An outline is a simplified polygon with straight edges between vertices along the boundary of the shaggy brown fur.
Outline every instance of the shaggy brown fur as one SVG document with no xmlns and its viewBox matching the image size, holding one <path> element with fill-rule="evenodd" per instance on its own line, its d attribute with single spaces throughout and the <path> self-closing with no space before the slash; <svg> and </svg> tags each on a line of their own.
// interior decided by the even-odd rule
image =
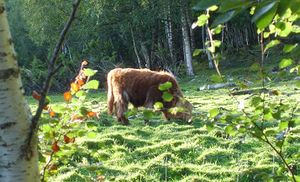
<svg viewBox="0 0 300 182">
<path fill-rule="evenodd" d="M 127 111 L 129 102 L 133 104 L 134 107 L 138 107 L 142 106 L 147 107 L 153 107 L 153 104 L 158 101 L 163 103 L 164 107 L 162 111 L 167 119 L 176 118 L 176 119 L 189 120 L 191 117 L 192 106 L 189 102 L 185 100 L 176 80 L 170 73 L 164 72 L 159 72 L 151 71 L 147 69 L 139 69 L 127 68 L 123 69 L 117 68 L 110 71 L 107 76 L 108 92 L 107 97 L 108 113 L 111 114 L 114 112 L 120 122 L 124 124 L 128 124 L 128 120 L 124 114 Z M 164 102 L 162 98 L 162 92 L 158 88 L 160 84 L 167 82 L 168 81 L 172 83 L 172 88 L 169 89 L 169 91 L 173 96 L 173 100 L 170 102 Z M 175 113 L 171 113 L 167 110 L 173 107 L 180 107 L 184 108 L 184 111 Z"/>
</svg>

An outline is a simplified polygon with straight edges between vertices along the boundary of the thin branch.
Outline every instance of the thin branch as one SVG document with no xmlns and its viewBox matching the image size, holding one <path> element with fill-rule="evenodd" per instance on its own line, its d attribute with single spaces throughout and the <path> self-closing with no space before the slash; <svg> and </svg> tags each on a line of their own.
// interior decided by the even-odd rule
<svg viewBox="0 0 300 182">
<path fill-rule="evenodd" d="M 41 177 L 42 175 L 41 180 L 43 182 L 45 181 L 45 177 L 46 171 L 50 164 L 52 160 L 53 156 L 55 152 L 53 150 L 50 155 L 48 160 L 43 168 L 42 172 L 41 173 Z"/>
<path fill-rule="evenodd" d="M 31 149 L 30 145 L 31 145 L 32 138 L 35 134 L 37 130 L 38 124 L 38 122 L 40 118 L 45 104 L 46 96 L 48 93 L 49 89 L 51 85 L 51 81 L 53 76 L 58 70 L 61 66 L 55 67 L 58 56 L 62 46 L 63 42 L 68 31 L 69 30 L 72 23 L 74 21 L 76 12 L 79 6 L 81 0 L 75 0 L 73 3 L 72 11 L 62 31 L 61 31 L 59 39 L 56 45 L 53 53 L 49 62 L 48 71 L 47 77 L 42 89 L 40 102 L 37 110 L 36 113 L 32 119 L 32 121 L 29 135 L 27 139 L 27 144 L 25 147 L 25 156 L 30 156 L 29 154 L 31 153 Z"/>
<path fill-rule="evenodd" d="M 63 68 L 63 64 L 61 63 L 59 63 L 58 66 L 57 65 L 55 69 L 53 69 L 53 70 L 51 74 L 51 75 L 55 75 L 59 70 L 62 66 Z"/>
<path fill-rule="evenodd" d="M 211 53 L 212 57 L 212 60 L 216 70 L 218 74 L 218 76 L 222 78 L 222 77 L 221 73 L 219 69 L 219 65 L 216 59 L 217 59 L 214 53 L 214 52 Z M 207 25 L 207 31 L 209 38 L 210 46 L 215 48 L 215 45 L 214 44 L 212 32 L 208 25 L 208 19 L 206 23 Z M 209 15 L 209 11 L 207 11 L 207 15 Z"/>
<path fill-rule="evenodd" d="M 287 168 L 291 175 L 294 182 L 296 182 L 296 179 L 292 169 L 291 168 L 287 162 L 282 154 L 282 152 L 278 151 L 274 145 L 269 141 L 268 137 L 264 134 L 262 135 L 265 137 L 265 141 L 277 154 L 283 162 L 284 164 Z"/>
</svg>

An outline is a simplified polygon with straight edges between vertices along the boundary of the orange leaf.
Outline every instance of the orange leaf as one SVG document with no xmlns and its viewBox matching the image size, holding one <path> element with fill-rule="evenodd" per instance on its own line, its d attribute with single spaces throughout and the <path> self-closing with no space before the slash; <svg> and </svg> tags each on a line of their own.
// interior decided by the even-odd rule
<svg viewBox="0 0 300 182">
<path fill-rule="evenodd" d="M 49 113 L 50 117 L 54 117 L 56 113 L 54 111 L 50 111 Z"/>
<path fill-rule="evenodd" d="M 90 117 L 96 117 L 97 115 L 97 113 L 95 112 L 89 111 L 88 113 L 87 111 L 87 116 Z"/>
<path fill-rule="evenodd" d="M 69 102 L 71 100 L 72 96 L 70 91 L 68 91 L 64 93 L 64 97 L 65 101 Z"/>
<path fill-rule="evenodd" d="M 53 152 L 57 152 L 61 149 L 60 148 L 57 143 L 57 141 L 56 141 L 52 144 L 52 148 Z"/>
<path fill-rule="evenodd" d="M 73 82 L 72 84 L 71 82 L 71 90 L 75 92 L 79 91 L 80 88 L 78 84 L 77 86 L 77 84 Z"/>
<path fill-rule="evenodd" d="M 77 82 L 80 87 L 85 84 L 83 80 L 81 79 L 80 78 Z"/>
<path fill-rule="evenodd" d="M 32 91 L 32 97 L 37 100 L 39 101 L 41 99 L 41 95 L 37 92 L 35 91 L 36 90 Z"/>
</svg>

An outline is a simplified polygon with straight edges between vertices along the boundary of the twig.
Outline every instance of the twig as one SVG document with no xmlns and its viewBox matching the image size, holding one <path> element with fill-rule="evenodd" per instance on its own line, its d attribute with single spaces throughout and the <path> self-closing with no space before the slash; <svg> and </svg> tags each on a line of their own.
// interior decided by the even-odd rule
<svg viewBox="0 0 300 182">
<path fill-rule="evenodd" d="M 31 156 L 31 144 L 33 136 L 36 134 L 39 119 L 40 119 L 44 106 L 46 98 L 46 96 L 48 93 L 51 83 L 52 78 L 61 66 L 55 67 L 56 62 L 60 51 L 64 40 L 67 33 L 70 28 L 71 24 L 74 20 L 75 19 L 75 15 L 81 0 L 75 0 L 73 3 L 72 12 L 63 29 L 60 34 L 60 36 L 53 53 L 49 62 L 48 68 L 48 72 L 45 83 L 44 82 L 43 88 L 41 94 L 41 99 L 40 99 L 38 108 L 36 112 L 36 113 L 32 119 L 30 130 L 24 150 L 25 151 L 24 155 L 28 157 L 29 156 Z"/>
<path fill-rule="evenodd" d="M 53 151 L 52 151 L 48 160 L 45 166 L 44 166 L 42 171 L 41 174 L 42 175 L 41 180 L 43 182 L 45 181 L 45 177 L 46 171 L 52 160 L 52 158 L 55 152 Z"/>
<path fill-rule="evenodd" d="M 218 74 L 218 76 L 222 78 L 222 77 L 221 73 L 219 69 L 219 65 L 216 59 L 217 59 L 214 53 L 215 52 L 211 52 L 213 63 Z M 211 47 L 214 47 L 215 50 L 215 47 L 213 39 L 212 35 L 213 36 L 211 31 L 208 25 L 208 19 L 207 21 L 207 32 L 209 36 L 209 39 Z M 207 11 L 207 15 L 209 15 L 209 11 Z"/>
</svg>

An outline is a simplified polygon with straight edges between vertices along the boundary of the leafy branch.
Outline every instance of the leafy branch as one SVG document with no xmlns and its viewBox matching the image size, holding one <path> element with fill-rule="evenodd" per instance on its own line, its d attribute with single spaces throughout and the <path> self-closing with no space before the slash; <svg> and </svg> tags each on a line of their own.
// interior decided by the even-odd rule
<svg viewBox="0 0 300 182">
<path fill-rule="evenodd" d="M 277 14 L 277 7 L 285 3 L 279 4 L 279 2 L 269 2 L 267 1 L 257 6 L 250 1 L 242 2 L 223 2 L 219 2 L 219 7 L 212 3 L 201 10 L 206 10 L 206 14 L 199 15 L 196 25 L 198 26 L 202 26 L 206 25 L 210 43 L 210 47 L 208 49 L 212 55 L 213 59 L 219 78 L 212 81 L 224 82 L 215 61 L 215 50 L 214 41 L 212 37 L 214 31 L 222 24 L 230 20 L 234 16 L 246 8 L 252 7 L 251 13 L 253 16 L 252 20 L 256 23 L 260 37 L 261 60 L 260 60 L 259 69 L 262 81 L 262 88 L 265 89 L 266 85 L 265 81 L 266 77 L 264 68 L 265 62 L 265 54 L 268 49 L 279 44 L 281 42 L 277 40 L 270 41 L 265 47 L 264 39 L 274 34 L 274 36 L 287 37 L 291 32 L 298 33 L 299 25 L 293 25 L 294 21 L 298 19 L 299 16 L 294 12 L 296 14 L 293 18 L 293 13 L 288 7 L 292 5 L 290 4 L 284 7 L 286 12 L 282 11 L 282 8 Z M 248 114 L 243 107 L 242 114 L 238 116 L 232 116 L 232 119 L 218 117 L 230 124 L 225 127 L 225 132 L 231 135 L 235 135 L 238 133 L 248 133 L 270 146 L 280 159 L 291 176 L 291 180 L 296 182 L 298 178 L 289 164 L 287 158 L 282 151 L 285 139 L 291 127 L 295 126 L 293 120 L 297 109 L 298 103 L 292 108 L 290 118 L 288 119 L 281 116 L 281 112 L 289 112 L 286 108 L 280 107 L 284 104 L 280 103 L 275 114 L 270 111 L 271 106 L 266 102 L 266 93 L 252 99 L 252 105 L 256 111 L 259 111 L 259 114 Z M 274 134 L 265 130 L 269 127 L 263 125 L 268 121 L 267 117 L 275 119 L 279 121 L 278 125 L 280 132 L 276 137 L 277 142 L 274 144 L 270 139 L 270 135 Z M 208 18 L 210 17 L 209 10 L 215 11 L 219 8 L 221 15 L 217 16 L 212 25 L 217 28 L 209 29 Z M 293 61 L 290 59 L 282 59 L 279 65 L 281 69 L 292 65 Z M 214 109 L 210 111 L 210 118 L 215 119 L 216 116 L 220 116 L 220 109 Z M 286 47 L 282 50 L 286 53 L 290 52 L 295 46 L 291 45 Z M 228 89 L 230 95 L 236 99 L 233 95 L 231 90 Z M 297 66 L 291 70 L 298 70 L 300 66 Z M 230 17 L 226 16 L 229 12 L 232 16 Z M 261 124 L 259 124 L 257 120 L 259 117 Z M 211 122 L 207 127 L 211 127 Z M 255 11 L 252 9 L 255 5 Z M 229 110 L 229 115 L 232 114 Z M 271 116 L 266 116 L 268 114 Z M 280 116 L 275 116 L 277 114 Z"/>
<path fill-rule="evenodd" d="M 38 122 L 41 116 L 43 109 L 45 106 L 46 101 L 46 97 L 50 88 L 52 78 L 62 65 L 62 64 L 57 65 L 56 67 L 56 62 L 63 43 L 67 33 L 69 30 L 73 21 L 74 21 L 76 12 L 78 8 L 81 1 L 82 0 L 75 0 L 72 5 L 72 11 L 63 29 L 60 34 L 59 39 L 56 45 L 53 53 L 50 59 L 48 66 L 48 73 L 44 84 L 41 92 L 41 96 L 39 101 L 39 105 L 37 109 L 36 114 L 33 116 L 30 131 L 27 139 L 27 143 L 25 147 L 24 145 L 25 151 L 26 151 L 24 155 L 27 157 L 31 156 L 31 143 L 34 135 L 36 134 L 38 126 Z"/>
</svg>

